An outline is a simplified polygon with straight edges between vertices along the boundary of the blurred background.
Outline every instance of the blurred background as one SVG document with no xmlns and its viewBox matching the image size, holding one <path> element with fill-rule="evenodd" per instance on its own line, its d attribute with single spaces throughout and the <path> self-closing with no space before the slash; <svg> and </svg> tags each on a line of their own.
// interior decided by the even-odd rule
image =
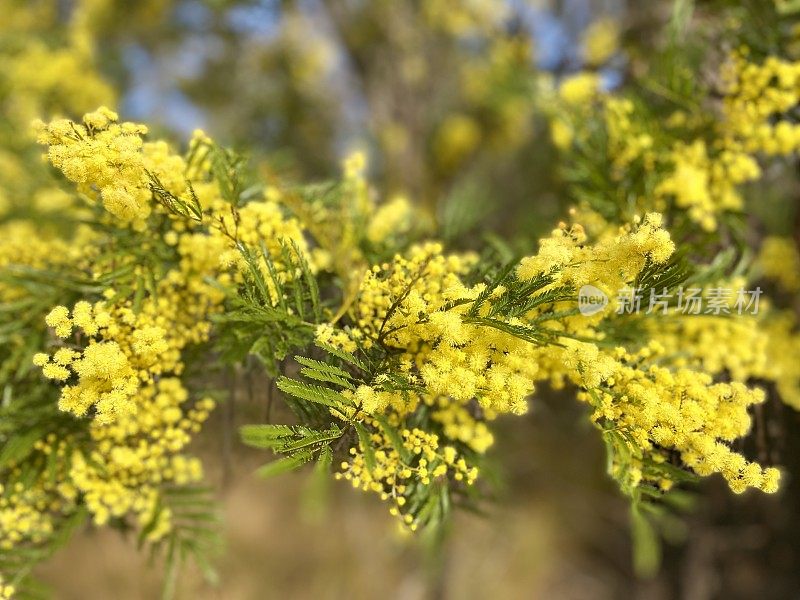
<svg viewBox="0 0 800 600">
<path fill-rule="evenodd" d="M 475 226 L 501 243 L 529 249 L 565 215 L 571 201 L 555 167 L 558 159 L 545 121 L 535 104 L 542 82 L 585 70 L 597 71 L 606 90 L 619 88 L 647 67 L 647 59 L 658 45 L 674 4 L 668 1 L 402 0 L 140 0 L 133 2 L 97 0 L 88 15 L 102 73 L 119 93 L 117 105 L 124 119 L 146 122 L 181 145 L 195 128 L 202 128 L 222 144 L 247 149 L 265 177 L 308 181 L 336 177 L 343 156 L 358 148 L 368 154 L 370 177 L 382 197 L 406 196 L 439 222 L 450 245 L 465 248 L 484 243 Z M 235 440 L 235 426 L 264 416 L 269 384 L 266 379 L 249 386 L 236 379 L 241 401 L 224 405 L 195 448 L 207 466 L 209 483 L 218 489 L 226 548 L 217 559 L 221 581 L 215 588 L 191 572 L 178 583 L 178 598 L 577 598 L 799 598 L 800 590 L 800 492 L 795 474 L 800 472 L 800 416 L 773 399 L 758 413 L 751 455 L 765 454 L 788 469 L 781 494 L 732 496 L 723 482 L 715 477 L 690 491 L 664 531 L 661 568 L 649 578 L 635 575 L 632 565 L 628 503 L 606 476 L 603 444 L 572 395 L 543 391 L 526 417 L 498 421 L 483 514 L 458 514 L 441 544 L 400 534 L 378 500 L 333 481 L 322 491 L 303 472 L 261 482 L 250 475 L 265 458 Z M 38 573 L 64 599 L 157 598 L 163 575 L 158 564 L 137 552 L 135 542 L 109 530 L 82 532 Z"/>
</svg>

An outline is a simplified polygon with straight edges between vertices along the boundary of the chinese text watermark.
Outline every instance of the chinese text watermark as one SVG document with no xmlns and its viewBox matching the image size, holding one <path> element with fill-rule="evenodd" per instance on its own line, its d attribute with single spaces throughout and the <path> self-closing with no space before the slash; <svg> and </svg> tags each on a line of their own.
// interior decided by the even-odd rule
<svg viewBox="0 0 800 600">
<path fill-rule="evenodd" d="M 660 291 L 654 288 L 645 289 L 636 287 L 627 287 L 620 290 L 616 305 L 616 314 L 667 314 L 671 312 L 681 314 L 706 315 L 758 314 L 760 297 L 762 293 L 760 286 L 750 290 L 719 287 L 705 289 L 681 286 L 672 290 L 664 288 Z M 579 290 L 578 307 L 581 314 L 588 316 L 601 312 L 609 303 L 609 298 L 603 291 L 593 285 L 585 285 Z"/>
</svg>

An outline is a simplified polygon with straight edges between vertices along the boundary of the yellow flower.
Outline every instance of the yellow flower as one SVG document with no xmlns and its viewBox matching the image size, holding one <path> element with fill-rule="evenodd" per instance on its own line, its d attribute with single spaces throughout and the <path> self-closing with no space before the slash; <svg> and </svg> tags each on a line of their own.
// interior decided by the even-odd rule
<svg viewBox="0 0 800 600">
<path fill-rule="evenodd" d="M 65 338 L 69 336 L 72 330 L 72 323 L 69 317 L 69 312 L 67 308 L 63 306 L 58 306 L 51 310 L 45 318 L 45 323 L 50 327 L 54 328 L 55 332 L 58 337 Z"/>
<path fill-rule="evenodd" d="M 569 105 L 576 106 L 583 106 L 588 104 L 598 96 L 600 89 L 600 79 L 595 73 L 583 72 L 566 77 L 561 83 L 559 87 L 559 95 L 562 100 Z"/>
<path fill-rule="evenodd" d="M 617 51 L 619 44 L 619 28 L 618 24 L 615 20 L 608 18 L 604 18 L 596 21 L 589 26 L 584 32 L 582 36 L 582 49 L 584 60 L 590 65 L 595 66 L 603 64 Z"/>
</svg>

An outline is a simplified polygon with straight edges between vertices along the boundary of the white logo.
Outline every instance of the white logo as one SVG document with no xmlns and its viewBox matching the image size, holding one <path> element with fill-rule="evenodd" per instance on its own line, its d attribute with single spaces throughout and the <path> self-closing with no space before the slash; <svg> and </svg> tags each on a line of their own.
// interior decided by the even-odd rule
<svg viewBox="0 0 800 600">
<path fill-rule="evenodd" d="M 607 305 L 609 301 L 608 297 L 603 291 L 592 285 L 585 285 L 579 289 L 578 300 L 578 307 L 581 314 L 585 316 L 591 316 L 603 310 Z"/>
</svg>

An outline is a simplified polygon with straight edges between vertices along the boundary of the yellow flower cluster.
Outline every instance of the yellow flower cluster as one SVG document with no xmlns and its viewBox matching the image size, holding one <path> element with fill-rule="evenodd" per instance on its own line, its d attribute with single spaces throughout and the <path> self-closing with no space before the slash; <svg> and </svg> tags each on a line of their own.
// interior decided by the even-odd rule
<svg viewBox="0 0 800 600">
<path fill-rule="evenodd" d="M 148 525 L 148 539 L 156 540 L 169 530 L 169 511 L 159 509 L 159 486 L 167 481 L 182 484 L 200 479 L 202 471 L 199 460 L 180 454 L 215 404 L 207 398 L 186 411 L 188 395 L 178 379 L 170 376 L 182 372 L 181 351 L 187 344 L 206 340 L 209 329 L 208 314 L 197 314 L 204 306 L 189 307 L 186 287 L 179 285 L 180 276 L 168 276 L 159 285 L 157 298 L 146 298 L 137 313 L 129 300 L 117 304 L 78 302 L 70 313 L 65 307 L 56 307 L 47 317 L 47 322 L 62 337 L 68 337 L 75 328 L 75 335 L 88 342 L 81 352 L 64 345 L 51 356 L 39 353 L 33 360 L 41 366 L 46 377 L 60 381 L 76 378 L 75 383 L 62 386 L 59 408 L 81 417 L 93 408 L 94 414 L 89 429 L 94 449 L 86 456 L 77 451 L 70 459 L 70 467 L 64 481 L 81 494 L 96 523 L 103 524 L 111 517 L 119 517 L 129 513 L 137 515 L 142 526 Z"/>
<path fill-rule="evenodd" d="M 608 138 L 608 148 L 614 170 L 611 175 L 618 180 L 622 178 L 627 168 L 634 162 L 641 159 L 646 170 L 653 170 L 656 158 L 653 148 L 653 137 L 633 118 L 635 112 L 633 103 L 630 99 L 608 96 L 604 102 L 604 117 Z"/>
<path fill-rule="evenodd" d="M 362 342 L 367 347 L 377 343 L 402 351 L 401 360 L 407 370 L 416 368 L 430 395 L 451 397 L 454 401 L 465 402 L 474 398 L 488 411 L 523 413 L 526 409 L 525 398 L 532 392 L 531 377 L 537 366 L 530 361 L 530 344 L 502 331 L 479 326 L 465 316 L 470 304 L 463 303 L 453 306 L 456 301 L 474 299 L 484 289 L 483 285 L 466 287 L 459 277 L 474 261 L 473 257 L 442 254 L 441 244 L 429 243 L 411 249 L 408 257 L 396 256 L 393 262 L 374 267 L 364 278 L 354 310 L 354 317 L 357 327 L 350 335 L 363 337 Z"/>
<path fill-rule="evenodd" d="M 352 460 L 343 464 L 344 476 L 357 487 L 374 491 L 394 501 L 393 513 L 403 514 L 405 522 L 414 527 L 413 517 L 403 511 L 405 488 L 415 482 L 427 486 L 434 478 L 447 476 L 472 483 L 478 471 L 469 465 L 467 457 L 456 457 L 458 445 L 478 454 L 484 453 L 494 440 L 484 421 L 504 412 L 522 413 L 527 409 L 526 400 L 533 390 L 532 379 L 537 368 L 532 345 L 500 330 L 477 326 L 466 317 L 467 305 L 456 301 L 473 299 L 484 289 L 483 285 L 467 287 L 461 278 L 474 262 L 474 256 L 444 255 L 440 243 L 428 243 L 411 248 L 407 256 L 395 256 L 392 262 L 376 266 L 364 275 L 351 315 L 354 326 L 343 330 L 327 325 L 319 326 L 317 340 L 352 352 L 359 345 L 368 348 L 380 345 L 397 353 L 401 368 L 409 381 L 424 386 L 419 394 L 382 389 L 383 381 L 379 375 L 373 385 L 364 385 L 344 394 L 354 400 L 359 413 L 372 428 L 373 441 L 380 450 L 375 453 L 376 468 L 369 470 L 365 465 L 371 461 L 364 448 L 352 448 Z M 430 406 L 432 422 L 441 427 L 441 435 L 405 427 L 404 423 L 423 403 Z M 403 432 L 404 446 L 412 458 L 402 456 L 373 417 L 383 415 Z"/>
<path fill-rule="evenodd" d="M 721 115 L 716 117 L 705 113 L 678 111 L 660 124 L 649 115 L 636 109 L 629 99 L 611 94 L 599 94 L 599 81 L 596 74 L 582 71 L 561 81 L 555 103 L 551 94 L 543 95 L 543 109 L 550 118 L 550 131 L 554 144 L 564 152 L 572 149 L 576 137 L 584 138 L 592 133 L 587 126 L 586 107 L 599 98 L 601 102 L 607 137 L 606 150 L 612 165 L 610 176 L 615 181 L 622 181 L 633 164 L 641 164 L 646 175 L 636 175 L 638 184 L 643 184 L 627 202 L 634 201 L 637 209 L 664 211 L 672 201 L 706 231 L 715 231 L 720 214 L 742 210 L 743 202 L 740 187 L 761 177 L 762 171 L 756 159 L 759 153 L 771 156 L 793 154 L 800 148 L 800 126 L 791 121 L 789 114 L 800 101 L 800 62 L 791 62 L 771 56 L 760 63 L 750 60 L 746 49 L 732 54 L 720 71 L 724 94 Z"/>
<path fill-rule="evenodd" d="M 344 395 L 353 400 L 357 409 L 367 415 L 381 414 L 390 408 L 401 414 L 408 414 L 414 411 L 417 404 L 415 399 L 399 392 L 379 390 L 371 386 L 362 384 L 354 391 L 345 390 Z"/>
<path fill-rule="evenodd" d="M 396 256 L 393 262 L 374 267 L 364 278 L 353 312 L 356 328 L 349 330 L 349 336 L 368 347 L 377 342 L 403 351 L 402 358 L 408 370 L 415 366 L 431 392 L 463 400 L 488 395 L 480 402 L 488 409 L 523 411 L 525 406 L 519 402 L 530 392 L 529 385 L 521 383 L 536 371 L 532 365 L 520 371 L 530 345 L 499 330 L 489 330 L 464 318 L 471 300 L 484 290 L 483 284 L 467 288 L 460 279 L 472 262 L 473 258 L 442 254 L 441 245 L 432 243 L 412 248 L 408 257 Z M 554 281 L 580 285 L 589 283 L 601 285 L 611 293 L 632 280 L 649 260 L 658 264 L 667 261 L 675 246 L 661 226 L 661 215 L 650 214 L 632 231 L 622 230 L 619 235 L 593 247 L 585 246 L 585 235 L 579 226 L 556 229 L 551 237 L 541 240 L 539 254 L 522 259 L 516 274 L 523 281 L 549 275 Z M 343 339 L 344 334 L 324 325 L 318 333 L 320 339 L 328 344 Z M 508 394 L 516 383 L 515 373 L 521 374 L 520 389 Z M 501 380 L 505 381 L 505 388 L 486 392 Z M 494 297 L 502 296 L 504 288 L 494 290 Z"/>
<path fill-rule="evenodd" d="M 413 332 L 403 331 L 412 323 L 416 324 L 420 314 L 429 314 L 442 308 L 448 299 L 452 300 L 465 290 L 459 276 L 465 273 L 474 261 L 474 257 L 456 255 L 444 256 L 442 245 L 434 242 L 411 248 L 407 257 L 396 255 L 393 262 L 375 266 L 363 276 L 357 301 L 354 307 L 354 319 L 360 333 L 352 335 L 364 335 L 367 347 L 384 336 L 400 347 L 413 338 Z"/>
<path fill-rule="evenodd" d="M 716 376 L 727 373 L 734 381 L 745 381 L 756 378 L 771 379 L 770 366 L 767 359 L 770 342 L 764 331 L 764 323 L 754 315 L 738 315 L 735 319 L 711 315 L 693 315 L 682 319 L 674 308 L 671 316 L 646 322 L 648 339 L 656 341 L 662 346 L 662 355 L 668 357 L 672 366 L 690 368 Z"/>
<path fill-rule="evenodd" d="M 130 513 L 146 530 L 148 540 L 157 540 L 171 530 L 169 509 L 162 505 L 163 484 L 183 485 L 198 480 L 203 473 L 199 460 L 181 453 L 215 405 L 209 398 L 189 405 L 188 394 L 178 378 L 184 369 L 182 353 L 186 347 L 208 341 L 211 316 L 221 310 L 225 292 L 207 280 L 212 279 L 224 285 L 240 281 L 248 267 L 238 248 L 247 245 L 264 249 L 281 282 L 290 280 L 298 273 L 298 265 L 285 263 L 284 246 L 291 244 L 307 257 L 312 269 L 317 269 L 298 219 L 286 217 L 276 189 L 235 209 L 223 198 L 217 183 L 210 176 L 210 142 L 202 132 L 196 132 L 190 149 L 193 156 L 191 167 L 162 141 L 144 142 L 145 127 L 130 123 L 118 124 L 116 115 L 104 108 L 85 116 L 81 125 L 63 119 L 41 127 L 40 141 L 49 144 L 48 158 L 90 197 L 99 189 L 105 208 L 124 224 L 133 221 L 146 239 L 145 218 L 167 231 L 146 244 L 172 256 L 165 271 L 158 274 L 152 289 L 141 295 L 106 290 L 103 300 L 53 308 L 44 320 L 59 340 L 52 354 L 39 353 L 33 358 L 45 377 L 61 383 L 59 408 L 80 417 L 89 414 L 90 447 L 67 458 L 68 468 L 58 477 L 66 498 L 80 496 L 98 525 Z M 157 179 L 157 184 L 177 197 L 187 193 L 189 179 L 204 213 L 200 222 L 172 215 L 154 202 L 151 174 Z M 143 267 L 132 263 L 133 275 L 142 279 L 152 276 Z M 258 259 L 266 280 L 271 283 L 265 260 Z M 272 303 L 279 303 L 275 288 L 270 288 Z M 117 203 L 123 192 L 128 200 Z"/>
<path fill-rule="evenodd" d="M 724 105 L 724 127 L 729 136 L 741 145 L 744 151 L 750 153 L 762 152 L 768 155 L 788 155 L 800 149 L 800 126 L 785 117 L 800 103 L 800 62 L 790 62 L 770 55 L 760 64 L 748 59 L 747 50 L 743 49 L 730 56 L 721 73 L 725 92 Z"/>
<path fill-rule="evenodd" d="M 786 292 L 793 293 L 800 291 L 800 254 L 794 239 L 772 236 L 764 239 L 757 261 L 760 272 L 764 277 L 775 282 Z"/>
<path fill-rule="evenodd" d="M 166 376 L 183 371 L 180 352 L 185 345 L 206 340 L 209 330 L 208 307 L 188 300 L 195 297 L 179 284 L 180 277 L 175 273 L 159 283 L 157 299 L 145 299 L 138 312 L 133 311 L 130 301 L 110 305 L 103 301 L 91 305 L 86 302 L 77 303 L 70 314 L 65 307 L 56 307 L 46 320 L 59 334 L 68 336 L 74 327 L 76 336 L 89 342 L 81 352 L 64 345 L 51 356 L 40 354 L 33 360 L 43 366 L 44 376 L 58 380 L 76 378 L 75 383 L 62 386 L 59 407 L 79 416 L 93 408 L 94 416 L 89 427 L 94 449 L 87 457 L 77 453 L 71 457 L 71 467 L 63 480 L 80 492 L 96 522 L 101 525 L 111 516 L 118 517 L 133 511 L 143 526 L 158 516 L 158 524 L 148 527 L 148 538 L 154 540 L 169 530 L 169 511 L 154 512 L 159 504 L 158 486 L 165 482 L 185 483 L 197 480 L 201 474 L 199 460 L 179 454 L 213 407 L 213 401 L 202 400 L 186 413 L 187 393 L 178 379 Z"/>
<path fill-rule="evenodd" d="M 81 494 L 96 523 L 102 525 L 111 517 L 119 517 L 132 513 L 138 516 L 143 527 L 155 516 L 154 512 L 159 500 L 159 485 L 170 482 L 180 485 L 196 481 L 202 477 L 202 467 L 199 459 L 181 454 L 194 433 L 198 432 L 215 404 L 210 398 L 202 399 L 187 410 L 188 393 L 178 378 L 163 378 L 140 389 L 135 396 L 137 410 L 135 414 L 120 416 L 114 423 L 105 423 L 95 420 L 90 427 L 90 434 L 94 443 L 94 449 L 87 457 L 77 452 L 72 458 L 70 478 Z M 158 524 L 149 531 L 150 539 L 157 539 L 169 530 L 169 512 L 165 510 L 158 514 Z"/>
<path fill-rule="evenodd" d="M 69 459 L 67 452 L 68 440 L 57 438 L 56 434 L 51 433 L 46 438 L 36 441 L 30 462 L 41 468 L 39 476 L 32 481 L 16 461 L 8 465 L 7 479 L 0 487 L 0 550 L 10 550 L 16 546 L 25 543 L 39 543 L 50 537 L 54 530 L 55 520 L 60 516 L 68 515 L 75 507 L 76 494 L 74 486 L 68 481 Z"/>
<path fill-rule="evenodd" d="M 83 301 L 77 303 L 70 313 L 66 307 L 58 306 L 47 315 L 46 322 L 61 339 L 69 338 L 75 329 L 75 335 L 88 342 L 81 352 L 64 345 L 51 356 L 38 353 L 33 361 L 43 369 L 44 376 L 62 383 L 76 377 L 75 383 L 62 386 L 59 409 L 84 417 L 91 408 L 95 411 L 94 418 L 101 423 L 111 423 L 121 416 L 134 414 L 137 409 L 134 398 L 141 387 L 151 383 L 159 376 L 183 371 L 179 352 L 189 343 L 205 341 L 209 330 L 209 321 L 189 321 L 180 301 L 187 295 L 167 277 L 159 286 L 160 298 L 145 300 L 137 313 L 131 301 L 108 305 L 104 300 L 93 304 Z"/>
<path fill-rule="evenodd" d="M 235 214 L 221 212 L 219 205 L 212 203 L 210 207 L 211 213 L 218 219 L 218 223 L 208 235 L 200 234 L 193 237 L 192 244 L 196 249 L 192 253 L 200 252 L 211 262 L 209 271 L 218 271 L 224 268 L 235 267 L 234 279 L 240 279 L 239 274 L 247 272 L 246 262 L 238 247 L 227 236 L 232 233 L 238 242 L 252 248 L 265 248 L 279 282 L 284 283 L 295 278 L 298 266 L 287 262 L 283 256 L 283 245 L 296 248 L 307 261 L 312 272 L 316 272 L 319 261 L 310 251 L 300 223 L 295 217 L 286 217 L 277 193 L 272 193 L 273 199 L 253 200 L 237 210 Z M 265 260 L 259 258 L 258 265 L 265 279 L 272 304 L 277 305 L 279 299 Z M 227 281 L 224 270 L 219 281 Z"/>
<path fill-rule="evenodd" d="M 75 231 L 73 240 L 67 240 L 49 235 L 30 221 L 13 220 L 0 225 L 0 268 L 19 267 L 38 269 L 62 265 L 69 266 L 84 265 L 87 259 L 96 253 L 96 249 L 92 244 L 97 236 L 86 227 L 81 226 Z M 11 301 L 24 294 L 24 290 L 5 282 L 0 282 L 0 297 L 4 301 Z"/>
<path fill-rule="evenodd" d="M 713 383 L 711 375 L 686 369 L 670 369 L 652 364 L 648 366 L 642 363 L 643 356 L 618 348 L 613 356 L 598 353 L 596 345 L 573 342 L 567 345 L 568 366 L 578 375 L 577 382 L 587 390 L 578 396 L 594 406 L 593 418 L 604 428 L 616 431 L 630 440 L 630 448 L 640 460 L 662 463 L 668 460 L 670 451 L 678 452 L 683 463 L 702 476 L 720 472 L 733 491 L 739 493 L 751 486 L 770 493 L 777 490 L 780 472 L 773 468 L 764 468 L 731 449 L 729 444 L 747 433 L 752 423 L 747 408 L 764 401 L 763 391 L 750 389 L 739 383 Z M 663 487 L 670 485 L 668 477 L 656 482 Z M 629 481 L 634 487 L 638 481 Z"/>
<path fill-rule="evenodd" d="M 724 93 L 722 117 L 713 123 L 715 130 L 713 142 L 707 143 L 699 138 L 690 143 L 676 143 L 667 159 L 672 165 L 672 171 L 658 186 L 655 194 L 674 197 L 677 205 L 688 210 L 689 217 L 708 231 L 716 230 L 718 213 L 741 210 L 743 203 L 738 187 L 761 177 L 761 169 L 755 159 L 755 154 L 776 155 L 788 155 L 796 152 L 800 146 L 800 126 L 791 122 L 786 116 L 800 102 L 800 62 L 787 62 L 771 55 L 760 64 L 747 59 L 747 49 L 732 54 L 720 70 Z"/>
<path fill-rule="evenodd" d="M 109 85 L 97 76 L 89 66 L 92 62 L 91 55 L 74 45 L 52 48 L 43 42 L 37 41 L 30 44 L 10 62 L 9 69 L 5 76 L 14 84 L 14 98 L 19 104 L 11 107 L 21 122 L 27 123 L 37 116 L 49 112 L 52 108 L 46 104 L 47 98 L 56 95 L 64 104 L 63 109 L 80 111 L 93 104 L 114 100 L 114 94 Z"/>
<path fill-rule="evenodd" d="M 93 43 L 80 18 L 87 5 L 97 0 L 79 0 L 75 4 L 66 27 L 68 35 L 53 35 L 53 30 L 63 28 L 64 12 L 53 2 L 22 3 L 3 2 L 3 19 L 0 30 L 3 35 L 8 35 L 9 43 L 5 44 L 0 59 L 0 85 L 7 93 L 4 100 L 4 110 L 12 137 L 23 135 L 22 131 L 35 117 L 56 112 L 80 113 L 100 104 L 114 102 L 115 94 L 110 85 L 100 77 L 95 68 Z"/>
<path fill-rule="evenodd" d="M 366 237 L 371 243 L 379 243 L 384 241 L 388 238 L 406 233 L 410 229 L 413 212 L 412 206 L 405 196 L 396 196 L 379 207 L 367 226 Z"/>
<path fill-rule="evenodd" d="M 180 201 L 191 204 L 195 197 L 203 209 L 202 221 L 194 222 L 180 217 L 168 218 L 169 229 L 162 240 L 176 248 L 180 256 L 180 268 L 165 277 L 173 284 L 182 283 L 201 298 L 200 306 L 190 308 L 201 314 L 207 311 L 206 301 L 213 305 L 220 301 L 220 293 L 203 281 L 207 277 L 219 278 L 222 283 L 230 282 L 229 272 L 232 265 L 243 271 L 245 263 L 239 251 L 241 245 L 259 246 L 263 241 L 279 274 L 285 279 L 291 278 L 295 266 L 281 265 L 282 243 L 293 244 L 305 255 L 309 250 L 298 219 L 286 217 L 281 204 L 281 193 L 270 187 L 265 196 L 251 201 L 235 209 L 223 198 L 218 185 L 210 176 L 210 139 L 201 131 L 196 131 L 189 146 L 194 158 L 190 166 L 163 141 L 145 141 L 146 126 L 130 122 L 119 123 L 117 114 L 103 107 L 84 116 L 81 124 L 61 118 L 48 124 L 38 123 L 39 142 L 48 146 L 47 158 L 89 197 L 95 197 L 97 190 L 106 209 L 124 223 L 134 222 L 139 230 L 144 227 L 144 219 L 154 211 L 163 215 L 167 212 L 154 201 L 154 183 Z M 307 258 L 312 269 L 316 268 L 317 261 L 309 254 Z M 357 169 L 353 168 L 353 178 L 357 179 Z M 362 192 L 366 197 L 365 183 Z"/>
<path fill-rule="evenodd" d="M 568 119 L 563 117 L 555 117 L 550 122 L 550 134 L 552 143 L 560 150 L 565 151 L 571 147 L 574 136 L 574 127 Z"/>
<path fill-rule="evenodd" d="M 432 420 L 441 424 L 444 435 L 447 439 L 459 441 L 479 454 L 485 453 L 494 443 L 494 437 L 486 423 L 478 420 L 471 414 L 466 404 L 453 403 L 449 398 L 440 397 L 435 399 L 425 399 L 433 408 L 431 415 Z"/>
<path fill-rule="evenodd" d="M 431 416 L 445 442 L 483 455 L 494 441 L 486 422 L 500 413 L 524 413 L 535 380 L 549 379 L 557 385 L 569 380 L 587 390 L 605 389 L 609 404 L 603 421 L 629 433 L 643 465 L 658 455 L 650 431 L 668 418 L 651 414 L 663 399 L 659 396 L 644 414 L 637 412 L 638 402 L 630 398 L 634 385 L 648 386 L 649 393 L 673 393 L 678 386 L 688 387 L 692 372 L 685 369 L 678 375 L 665 369 L 657 382 L 651 372 L 634 368 L 612 356 L 598 345 L 575 341 L 571 337 L 600 338 L 596 327 L 611 311 L 592 316 L 567 316 L 552 323 L 553 331 L 566 334 L 554 345 L 537 345 L 496 328 L 481 326 L 479 320 L 508 291 L 500 285 L 487 299 L 474 318 L 470 316 L 471 301 L 484 291 L 484 285 L 466 286 L 462 280 L 472 258 L 443 255 L 440 245 L 429 244 L 413 248 L 407 256 L 396 256 L 392 262 L 374 267 L 365 277 L 352 310 L 354 328 L 339 330 L 324 325 L 318 332 L 319 340 L 345 349 L 380 344 L 395 351 L 410 382 L 424 385 L 422 395 L 380 390 L 380 382 L 345 393 L 367 417 L 384 415 L 401 428 L 405 418 L 422 404 L 429 405 Z M 562 226 L 540 242 L 539 254 L 521 260 L 516 275 L 521 282 L 544 278 L 543 290 L 559 284 L 576 289 L 589 283 L 612 294 L 635 280 L 647 263 L 666 263 L 675 249 L 659 214 L 649 214 L 632 227 L 625 228 L 590 246 L 581 226 Z M 688 442 L 681 438 L 672 445 L 685 453 L 698 473 L 709 474 L 705 460 L 714 460 L 691 445 L 707 450 L 704 440 L 737 438 L 749 422 L 743 424 L 740 410 L 734 431 L 720 431 L 728 413 L 719 408 L 728 388 L 712 388 L 710 377 L 697 387 L 713 389 L 696 402 L 709 412 L 720 411 L 719 421 L 696 422 L 678 411 L 669 422 L 685 430 Z M 353 458 L 343 465 L 345 476 L 358 486 L 394 499 L 385 479 L 395 480 L 408 464 L 390 452 L 374 459 L 382 470 L 365 474 L 370 459 L 362 447 L 352 449 Z M 545 306 L 507 323 L 521 326 L 540 317 Z M 741 391 L 735 405 L 746 412 L 749 396 Z M 375 426 L 375 443 L 388 444 L 380 427 Z M 641 477 L 629 483 L 632 487 L 641 483 Z M 773 485 L 761 481 L 760 486 L 771 489 Z M 732 482 L 739 476 L 728 473 Z"/>
<path fill-rule="evenodd" d="M 619 35 L 620 37 L 619 24 L 614 19 L 608 18 L 601 18 L 589 25 L 582 35 L 582 51 L 583 57 L 587 64 L 591 66 L 598 66 L 608 61 L 617 51 L 619 47 Z"/>
<path fill-rule="evenodd" d="M 568 76 L 560 83 L 558 91 L 560 99 L 568 105 L 574 107 L 584 107 L 599 97 L 600 89 L 600 79 L 597 74 L 589 72 L 581 72 L 576 74 Z"/>
<path fill-rule="evenodd" d="M 335 474 L 335 478 L 349 480 L 354 487 L 379 494 L 382 500 L 392 502 L 390 513 L 400 518 L 413 531 L 419 526 L 413 515 L 408 513 L 408 500 L 416 485 L 428 486 L 436 479 L 450 476 L 456 481 L 462 481 L 467 485 L 472 485 L 478 475 L 478 468 L 470 466 L 452 445 L 442 445 L 438 435 L 416 428 L 400 430 L 401 444 L 398 448 L 377 421 L 368 420 L 367 424 L 373 427 L 375 431 L 370 437 L 371 448 L 368 460 L 364 446 L 350 448 L 351 459 L 341 463 L 341 471 Z"/>
<path fill-rule="evenodd" d="M 63 172 L 66 177 L 77 184 L 79 191 L 88 197 L 98 199 L 109 212 L 125 223 L 133 222 L 141 227 L 152 209 L 152 177 L 156 178 L 160 185 L 176 197 L 191 200 L 185 177 L 186 167 L 181 157 L 171 153 L 163 141 L 145 142 L 142 137 L 148 131 L 144 125 L 126 122 L 118 123 L 118 114 L 102 106 L 97 110 L 84 116 L 82 124 L 61 118 L 46 124 L 40 122 L 36 125 L 39 143 L 48 145 L 48 160 Z"/>
<path fill-rule="evenodd" d="M 768 379 L 774 381 L 781 399 L 787 404 L 800 411 L 800 363 L 797 359 L 800 354 L 800 337 L 796 315 L 790 311 L 770 313 L 764 324 L 763 335 L 768 340 L 767 349 L 767 359 L 770 366 Z"/>
<path fill-rule="evenodd" d="M 619 290 L 633 281 L 648 261 L 657 264 L 665 263 L 674 252 L 675 246 L 668 232 L 662 228 L 663 217 L 657 213 L 649 213 L 642 219 L 637 219 L 633 227 L 627 226 L 621 228 L 592 245 L 585 243 L 587 239 L 583 227 L 575 225 L 568 229 L 565 223 L 552 232 L 550 237 L 540 240 L 540 250 L 537 255 L 522 258 L 517 269 L 517 276 L 522 280 L 531 280 L 537 277 L 550 276 L 554 284 L 571 285 L 577 289 L 585 285 L 595 285 L 608 296 L 616 298 Z M 576 322 L 583 328 L 589 323 L 584 316 Z M 575 321 L 568 318 L 561 322 L 567 327 Z M 602 318 L 604 314 L 598 313 L 598 318 Z"/>
<path fill-rule="evenodd" d="M 458 166 L 477 149 L 481 141 L 481 129 L 479 123 L 470 116 L 462 114 L 452 114 L 445 119 L 437 131 L 434 143 L 436 158 L 441 167 L 447 171 L 451 170 Z"/>
<path fill-rule="evenodd" d="M 666 361 L 675 368 L 685 368 L 741 382 L 760 380 L 774 382 L 782 401 L 793 407 L 800 407 L 800 367 L 795 357 L 800 349 L 800 337 L 796 330 L 796 318 L 790 313 L 767 309 L 756 315 L 750 314 L 737 315 L 734 319 L 728 316 L 698 315 L 681 318 L 676 307 L 670 315 L 656 321 L 645 321 L 646 337 L 658 346 L 658 351 L 652 350 L 651 360 Z M 742 286 L 743 282 L 726 285 L 732 289 Z"/>
<path fill-rule="evenodd" d="M 674 166 L 673 170 L 659 185 L 656 190 L 657 195 L 675 197 L 676 206 L 687 209 L 689 217 L 708 231 L 713 231 L 717 225 L 716 214 L 723 212 L 741 210 L 744 201 L 736 188 L 743 183 L 756 180 L 761 174 L 761 170 L 753 157 L 737 149 L 737 145 L 733 144 L 713 158 L 709 156 L 705 141 L 697 140 L 690 144 L 678 143 L 671 153 L 671 160 Z"/>
<path fill-rule="evenodd" d="M 21 482 L 17 482 L 7 491 L 4 486 L 0 484 L 0 548 L 7 550 L 12 548 L 23 540 L 37 543 L 47 538 L 53 531 L 52 521 L 46 511 L 48 510 L 47 496 L 41 488 L 30 488 Z"/>
<path fill-rule="evenodd" d="M 552 325 L 565 332 L 558 344 L 540 347 L 534 360 L 540 365 L 535 379 L 548 379 L 558 388 L 568 380 L 583 389 L 579 396 L 595 408 L 593 418 L 607 435 L 616 435 L 626 449 L 624 459 L 618 453 L 614 474 L 629 491 L 644 482 L 667 490 L 674 481 L 668 468 L 674 455 L 700 476 L 720 472 L 736 493 L 752 486 L 770 493 L 777 489 L 779 471 L 750 462 L 730 448 L 731 442 L 747 433 L 751 423 L 747 408 L 764 400 L 763 392 L 746 388 L 742 383 L 714 383 L 713 376 L 726 374 L 741 382 L 753 377 L 769 378 L 773 374 L 765 357 L 769 342 L 756 318 L 727 319 L 708 316 L 681 318 L 678 314 L 645 323 L 645 337 L 636 351 L 604 346 L 598 325 L 613 326 L 615 321 L 626 318 L 613 312 L 613 301 L 607 309 L 592 316 L 567 317 Z M 649 214 L 635 228 L 605 235 L 593 245 L 586 244 L 583 228 L 562 226 L 541 242 L 539 255 L 522 259 L 517 275 L 524 280 L 547 275 L 559 284 L 568 284 L 575 289 L 591 283 L 615 298 L 622 287 L 631 285 L 647 263 L 663 264 L 674 252 L 674 245 L 661 225 L 661 215 Z"/>
<path fill-rule="evenodd" d="M 71 440 L 51 434 L 35 443 L 36 460 L 46 465 L 39 480 L 23 482 L 21 469 L 12 465 L 7 488 L 0 487 L 0 548 L 8 550 L 24 542 L 37 543 L 44 541 L 54 532 L 54 519 L 71 514 L 79 497 L 89 510 L 96 524 L 102 525 L 112 517 L 120 517 L 130 513 L 137 515 L 142 527 L 148 526 L 148 539 L 154 542 L 170 530 L 169 510 L 159 506 L 159 486 L 165 483 L 183 484 L 197 481 L 202 475 L 202 468 L 198 459 L 180 454 L 214 407 L 214 400 L 204 398 L 186 410 L 188 394 L 177 378 L 165 378 L 141 390 L 136 396 L 137 414 L 121 417 L 111 425 L 94 420 L 88 428 L 94 447 L 87 455 L 68 451 Z"/>
</svg>

